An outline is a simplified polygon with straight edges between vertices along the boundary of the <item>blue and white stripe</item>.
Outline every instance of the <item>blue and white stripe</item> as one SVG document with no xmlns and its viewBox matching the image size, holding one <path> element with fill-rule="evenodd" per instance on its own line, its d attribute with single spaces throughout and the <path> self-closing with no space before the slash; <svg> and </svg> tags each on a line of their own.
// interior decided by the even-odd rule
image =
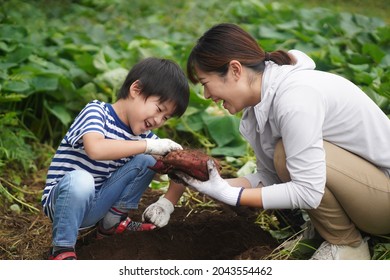
<svg viewBox="0 0 390 280">
<path fill-rule="evenodd" d="M 131 159 L 130 157 L 114 160 L 98 161 L 90 159 L 85 152 L 83 144 L 82 136 L 89 132 L 95 132 L 103 134 L 108 139 L 128 140 L 133 141 L 145 138 L 158 138 L 153 132 L 149 131 L 144 134 L 138 135 L 134 135 L 129 127 L 128 127 L 119 119 L 111 105 L 100 101 L 94 100 L 86 105 L 86 106 L 78 115 L 60 144 L 53 158 L 47 174 L 46 185 L 42 197 L 42 204 L 45 212 L 51 219 L 53 214 L 52 205 L 49 195 L 51 191 L 66 173 L 75 170 L 85 170 L 93 175 L 95 182 L 95 188 L 99 189 L 102 185 L 111 175 L 115 171 Z"/>
</svg>

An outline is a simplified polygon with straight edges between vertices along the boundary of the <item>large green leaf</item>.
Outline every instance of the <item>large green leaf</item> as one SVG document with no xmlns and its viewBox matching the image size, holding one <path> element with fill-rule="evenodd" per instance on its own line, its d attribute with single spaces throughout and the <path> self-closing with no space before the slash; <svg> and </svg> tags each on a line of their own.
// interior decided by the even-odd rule
<svg viewBox="0 0 390 280">
<path fill-rule="evenodd" d="M 368 44 L 364 44 L 362 50 L 363 54 L 367 54 L 371 56 L 375 62 L 376 63 L 380 63 L 382 59 L 386 54 L 378 45 L 370 43 L 366 43 Z"/>
<path fill-rule="evenodd" d="M 48 76 L 36 76 L 31 79 L 31 84 L 34 88 L 36 92 L 53 91 L 57 90 L 59 82 L 58 77 Z"/>
<path fill-rule="evenodd" d="M 21 80 L 8 80 L 4 82 L 2 88 L 3 91 L 16 92 L 25 92 L 30 89 L 30 85 L 27 81 Z"/>
<path fill-rule="evenodd" d="M 10 63 L 14 63 L 18 64 L 22 62 L 28 58 L 32 53 L 33 52 L 33 48 L 31 47 L 19 47 L 12 52 L 8 53 L 6 57 L 5 58 L 5 62 Z"/>
<path fill-rule="evenodd" d="M 44 101 L 44 105 L 47 110 L 57 118 L 61 121 L 64 126 L 69 126 L 70 122 L 72 121 L 72 117 L 64 104 L 49 104 L 45 99 Z"/>
</svg>

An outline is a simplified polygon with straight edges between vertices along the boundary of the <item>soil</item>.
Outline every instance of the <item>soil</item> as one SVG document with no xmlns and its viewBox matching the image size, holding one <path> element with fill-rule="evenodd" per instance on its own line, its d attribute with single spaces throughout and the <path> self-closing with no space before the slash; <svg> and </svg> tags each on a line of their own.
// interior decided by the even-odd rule
<svg viewBox="0 0 390 280">
<path fill-rule="evenodd" d="M 159 259 L 192 260 L 202 259 L 211 260 L 256 259 L 266 259 L 278 245 L 275 240 L 254 222 L 258 214 L 257 209 L 231 207 L 214 201 L 204 196 L 200 197 L 193 194 L 186 196 L 181 205 L 176 207 L 167 226 L 157 230 L 140 232 L 127 232 L 100 240 L 94 239 L 95 229 L 81 233 L 75 249 L 79 260 L 122 260 L 126 259 L 147 260 Z M 15 259 L 19 260 L 28 259 L 47 259 L 51 241 L 51 222 L 41 213 L 19 214 L 6 210 L 0 217 L 0 259 Z M 163 192 L 150 189 L 145 193 L 140 202 L 139 209 L 130 215 L 133 220 L 140 221 L 142 213 L 147 206 L 156 201 Z"/>
</svg>

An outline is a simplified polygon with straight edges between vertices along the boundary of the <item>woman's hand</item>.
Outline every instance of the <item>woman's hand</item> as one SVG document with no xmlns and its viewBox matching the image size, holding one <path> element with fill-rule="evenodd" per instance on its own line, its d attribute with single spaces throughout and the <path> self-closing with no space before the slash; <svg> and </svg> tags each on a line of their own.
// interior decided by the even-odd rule
<svg viewBox="0 0 390 280">
<path fill-rule="evenodd" d="M 176 175 L 189 185 L 188 186 L 193 188 L 200 192 L 205 194 L 213 198 L 229 205 L 235 206 L 239 206 L 240 198 L 242 192 L 244 188 L 240 187 L 233 187 L 225 180 L 220 176 L 218 171 L 213 160 L 208 160 L 207 164 L 209 173 L 209 180 L 204 182 L 198 180 L 193 178 L 188 175 L 181 172 L 176 172 Z"/>
</svg>

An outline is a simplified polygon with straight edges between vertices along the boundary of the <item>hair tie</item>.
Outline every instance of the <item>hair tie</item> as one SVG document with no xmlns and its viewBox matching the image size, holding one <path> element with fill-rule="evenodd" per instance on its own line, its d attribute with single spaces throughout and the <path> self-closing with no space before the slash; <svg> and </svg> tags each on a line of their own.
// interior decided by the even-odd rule
<svg viewBox="0 0 390 280">
<path fill-rule="evenodd" d="M 270 55 L 270 53 L 266 52 L 265 51 L 264 57 L 265 55 L 264 61 L 270 61 L 271 60 Z"/>
</svg>

